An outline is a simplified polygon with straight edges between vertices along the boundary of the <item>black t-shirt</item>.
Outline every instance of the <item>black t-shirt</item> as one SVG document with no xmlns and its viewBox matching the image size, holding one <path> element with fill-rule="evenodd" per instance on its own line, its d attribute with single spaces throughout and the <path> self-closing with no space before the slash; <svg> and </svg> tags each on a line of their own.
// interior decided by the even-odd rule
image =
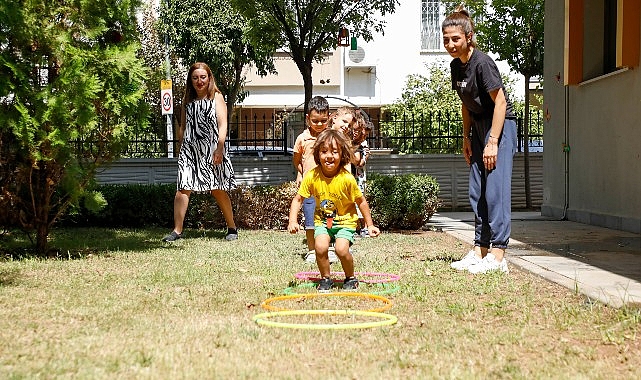
<svg viewBox="0 0 641 380">
<path fill-rule="evenodd" d="M 458 94 L 463 104 L 468 110 L 474 119 L 492 119 L 495 104 L 489 94 L 490 91 L 502 88 L 507 101 L 506 118 L 515 118 L 512 106 L 504 87 L 500 73 L 494 61 L 486 54 L 474 48 L 472 55 L 467 63 L 463 64 L 458 57 L 450 62 L 452 81 L 452 87 Z"/>
</svg>

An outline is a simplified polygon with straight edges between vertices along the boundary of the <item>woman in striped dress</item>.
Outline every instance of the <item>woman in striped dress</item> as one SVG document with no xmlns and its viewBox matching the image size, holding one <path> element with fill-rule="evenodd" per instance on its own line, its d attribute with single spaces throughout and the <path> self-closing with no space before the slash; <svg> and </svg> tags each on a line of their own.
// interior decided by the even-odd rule
<svg viewBox="0 0 641 380">
<path fill-rule="evenodd" d="M 236 240 L 238 236 L 234 220 L 232 207 L 228 192 L 236 188 L 236 184 L 233 167 L 225 149 L 224 143 L 227 133 L 227 110 L 224 98 L 217 86 L 211 70 L 205 63 L 197 62 L 191 66 L 187 77 L 185 94 L 183 101 L 181 123 L 177 133 L 180 146 L 178 161 L 177 191 L 174 200 L 174 230 L 168 235 L 162 241 L 174 241 L 182 237 L 184 220 L 189 202 L 189 198 L 192 192 L 210 192 L 215 199 L 224 216 L 227 226 L 226 240 Z"/>
</svg>

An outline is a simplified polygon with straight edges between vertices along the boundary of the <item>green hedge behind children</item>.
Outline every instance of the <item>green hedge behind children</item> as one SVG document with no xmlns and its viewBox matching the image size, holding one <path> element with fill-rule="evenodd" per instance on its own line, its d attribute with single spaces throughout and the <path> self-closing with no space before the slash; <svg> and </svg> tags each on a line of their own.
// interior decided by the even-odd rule
<svg viewBox="0 0 641 380">
<path fill-rule="evenodd" d="M 102 195 L 104 207 L 96 212 L 88 199 L 81 201 L 79 206 L 73 208 L 61 219 L 60 224 L 66 226 L 135 227 L 158 227 L 171 228 L 173 224 L 173 203 L 175 192 L 175 184 L 160 184 L 148 185 L 129 184 L 125 185 L 100 185 L 95 190 Z M 382 229 L 420 229 L 436 211 L 439 204 L 438 197 L 438 184 L 434 178 L 426 175 L 413 175 L 389 176 L 370 174 L 368 178 L 366 196 L 369 202 L 375 224 Z M 237 226 L 242 229 L 283 229 L 287 227 L 289 207 L 297 189 L 295 182 L 287 182 L 280 185 L 240 186 L 230 193 Z M 193 193 L 185 220 L 185 227 L 195 229 L 223 229 L 226 225 L 224 219 L 213 197 L 209 194 L 199 194 Z"/>
</svg>

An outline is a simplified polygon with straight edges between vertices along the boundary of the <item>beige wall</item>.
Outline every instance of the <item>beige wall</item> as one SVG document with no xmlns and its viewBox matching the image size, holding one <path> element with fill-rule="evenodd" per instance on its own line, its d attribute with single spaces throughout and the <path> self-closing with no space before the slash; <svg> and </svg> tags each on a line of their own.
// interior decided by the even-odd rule
<svg viewBox="0 0 641 380">
<path fill-rule="evenodd" d="M 268 75 L 264 77 L 260 77 L 252 67 L 247 74 L 247 84 L 246 89 L 250 91 L 252 88 L 270 86 L 288 86 L 303 87 L 302 78 L 300 73 L 295 63 L 288 53 L 284 52 L 276 52 L 274 59 L 275 67 L 278 73 L 277 75 Z M 341 64 L 339 51 L 325 53 L 326 59 L 322 62 L 315 62 L 312 67 L 312 75 L 315 88 L 319 88 L 335 86 L 339 86 L 341 81 L 340 72 Z M 326 83 L 320 83 L 321 79 Z"/>
<path fill-rule="evenodd" d="M 556 78 L 557 73 L 563 73 L 564 2 L 551 1 L 545 3 L 545 77 L 544 100 L 548 115 L 544 135 L 545 146 L 542 214 L 559 217 L 566 216 L 570 220 L 640 233 L 641 229 L 641 73 L 638 69 L 617 72 L 584 82 L 576 86 L 564 87 Z M 589 44 L 585 46 L 584 77 L 588 77 L 592 69 L 589 63 L 595 60 L 589 56 L 591 51 Z M 569 153 L 564 153 L 562 147 L 565 142 L 571 147 Z M 590 24 L 586 22 L 586 29 L 590 29 Z M 588 39 L 594 37 L 585 33 Z M 567 210 L 563 212 L 567 202 Z"/>
</svg>

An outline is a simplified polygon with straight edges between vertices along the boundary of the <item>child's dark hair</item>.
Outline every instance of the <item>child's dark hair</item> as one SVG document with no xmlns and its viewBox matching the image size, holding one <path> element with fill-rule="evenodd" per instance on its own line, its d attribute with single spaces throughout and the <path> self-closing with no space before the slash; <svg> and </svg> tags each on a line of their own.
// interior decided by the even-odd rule
<svg viewBox="0 0 641 380">
<path fill-rule="evenodd" d="M 346 165 L 352 162 L 353 158 L 353 154 L 350 143 L 341 131 L 327 128 L 320 133 L 317 138 L 313 148 L 314 159 L 317 165 L 320 165 L 320 149 L 325 145 L 331 146 L 333 141 L 335 141 L 340 151 L 340 165 L 344 167 Z"/>
<path fill-rule="evenodd" d="M 468 45 L 472 47 L 476 47 L 475 35 L 474 30 L 474 25 L 472 20 L 468 11 L 464 9 L 463 5 L 459 5 L 452 14 L 446 17 L 442 24 L 442 32 L 448 27 L 458 27 L 462 30 L 466 37 L 468 41 Z"/>
<path fill-rule="evenodd" d="M 329 113 L 329 104 L 325 97 L 319 96 L 315 96 L 310 99 L 310 100 L 308 104 L 308 109 L 307 111 L 308 113 L 314 110 L 319 113 Z"/>
</svg>

